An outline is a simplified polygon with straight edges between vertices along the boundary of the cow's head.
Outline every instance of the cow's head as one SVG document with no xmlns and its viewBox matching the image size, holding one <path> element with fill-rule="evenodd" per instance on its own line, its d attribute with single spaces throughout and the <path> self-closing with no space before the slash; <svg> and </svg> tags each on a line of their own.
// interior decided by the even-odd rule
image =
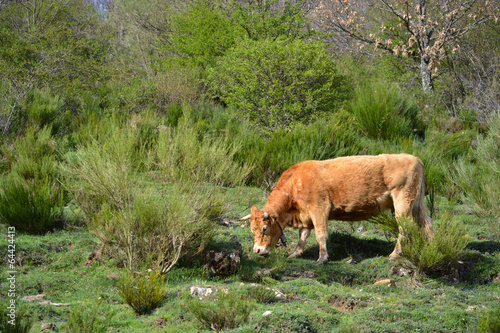
<svg viewBox="0 0 500 333">
<path fill-rule="evenodd" d="M 278 241 L 282 235 L 282 230 L 278 224 L 278 214 L 266 209 L 260 210 L 254 206 L 251 210 L 251 214 L 239 220 L 251 219 L 250 226 L 254 236 L 254 242 L 253 251 L 258 254 L 263 255 L 268 254 Z"/>
</svg>

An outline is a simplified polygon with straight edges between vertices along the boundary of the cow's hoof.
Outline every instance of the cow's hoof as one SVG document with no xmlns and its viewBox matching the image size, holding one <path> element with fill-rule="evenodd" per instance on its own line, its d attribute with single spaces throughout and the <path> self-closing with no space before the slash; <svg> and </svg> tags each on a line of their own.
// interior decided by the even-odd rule
<svg viewBox="0 0 500 333">
<path fill-rule="evenodd" d="M 302 255 L 300 254 L 302 253 L 294 252 L 287 257 L 289 258 L 296 258 Z"/>
<path fill-rule="evenodd" d="M 322 258 L 321 258 L 317 260 L 317 264 L 326 264 L 328 261 L 328 259 Z"/>
</svg>

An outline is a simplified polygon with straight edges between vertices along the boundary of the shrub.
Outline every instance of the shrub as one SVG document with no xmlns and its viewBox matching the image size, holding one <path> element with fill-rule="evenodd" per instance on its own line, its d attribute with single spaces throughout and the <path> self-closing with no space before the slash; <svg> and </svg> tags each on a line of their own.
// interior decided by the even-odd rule
<svg viewBox="0 0 500 333">
<path fill-rule="evenodd" d="M 456 265 L 459 257 L 463 252 L 468 243 L 468 239 L 465 232 L 465 227 L 454 219 L 448 213 L 442 216 L 438 226 L 434 225 L 435 234 L 433 239 L 429 242 L 422 229 L 412 220 L 404 218 L 400 219 L 401 226 L 404 237 L 401 243 L 403 255 L 406 258 L 422 272 L 429 275 L 434 275 L 444 273 L 448 271 Z"/>
<path fill-rule="evenodd" d="M 389 85 L 383 82 L 379 82 L 369 85 L 364 85 L 356 89 L 354 98 L 351 101 L 348 108 L 355 117 L 357 123 L 361 130 L 369 137 L 373 139 L 378 139 L 391 140 L 403 137 L 409 137 L 421 130 L 423 126 L 418 117 L 418 108 L 415 102 L 408 100 L 401 96 L 394 85 Z"/>
<path fill-rule="evenodd" d="M 111 255 L 123 263 L 128 270 L 132 271 L 146 264 L 166 273 L 185 255 L 194 255 L 201 250 L 200 246 L 211 237 L 211 220 L 221 215 L 224 208 L 218 185 L 236 185 L 242 182 L 250 169 L 246 166 L 241 167 L 231 159 L 237 149 L 225 138 L 200 138 L 194 124 L 184 116 L 176 129 L 165 127 L 148 151 L 147 144 L 143 145 L 155 164 L 143 161 L 145 153 L 137 154 L 141 133 L 133 128 L 113 127 L 113 132 L 80 148 L 79 153 L 70 164 L 68 186 L 74 194 L 75 200 L 85 213 L 90 231 L 97 235 L 110 251 Z M 136 171 L 141 164 L 149 175 L 154 175 L 153 179 L 138 176 Z"/>
<path fill-rule="evenodd" d="M 202 327 L 217 331 L 220 330 L 234 329 L 240 325 L 247 322 L 252 308 L 252 302 L 245 298 L 233 292 L 229 292 L 219 291 L 214 300 L 201 301 L 195 298 L 186 301 L 186 307 L 196 318 L 201 323 Z"/>
<path fill-rule="evenodd" d="M 164 278 L 159 270 L 150 272 L 149 274 L 141 274 L 136 277 L 131 273 L 127 272 L 124 273 L 119 283 L 119 296 L 133 309 L 136 314 L 140 315 L 149 314 L 155 309 L 160 306 L 166 292 L 166 287 L 164 283 Z"/>
<path fill-rule="evenodd" d="M 100 301 L 96 301 L 91 306 L 75 305 L 71 310 L 66 326 L 64 327 L 66 331 L 73 333 L 104 333 L 108 331 L 115 313 L 108 310 Z"/>
<path fill-rule="evenodd" d="M 17 230 L 37 234 L 41 234 L 51 230 L 63 221 L 63 208 L 68 199 L 67 194 L 60 183 L 59 163 L 56 158 L 57 144 L 51 137 L 49 126 L 42 129 L 31 127 L 26 130 L 25 136 L 18 139 L 13 145 L 14 154 L 9 152 L 9 147 L 4 147 L 3 155 L 9 155 L 11 160 L 10 171 L 0 178 L 0 218 L 3 222 L 15 227 Z"/>
<path fill-rule="evenodd" d="M 322 113 L 335 111 L 347 97 L 349 88 L 346 78 L 338 73 L 333 60 L 321 43 L 311 43 L 298 39 L 292 41 L 283 39 L 271 38 L 257 41 L 249 40 L 242 41 L 219 59 L 214 67 L 209 70 L 207 84 L 213 96 L 241 111 L 243 116 L 270 132 L 274 132 L 280 129 L 289 129 L 300 123 L 308 123 Z"/>
<path fill-rule="evenodd" d="M 489 130 L 486 136 L 478 136 L 476 149 L 471 150 L 469 159 L 464 157 L 454 163 L 451 179 L 454 184 L 460 188 L 463 195 L 477 205 L 484 216 L 492 217 L 490 225 L 492 230 L 496 237 L 500 237 L 500 197 L 499 193 L 500 183 L 500 114 L 491 119 Z"/>
<path fill-rule="evenodd" d="M 10 175 L 9 177 L 5 177 L 0 180 L 0 221 L 14 227 L 19 231 L 34 234 L 42 234 L 61 226 L 64 219 L 63 209 L 64 205 L 64 195 L 58 184 L 50 179 L 36 179 L 27 181 L 15 175 Z"/>
</svg>

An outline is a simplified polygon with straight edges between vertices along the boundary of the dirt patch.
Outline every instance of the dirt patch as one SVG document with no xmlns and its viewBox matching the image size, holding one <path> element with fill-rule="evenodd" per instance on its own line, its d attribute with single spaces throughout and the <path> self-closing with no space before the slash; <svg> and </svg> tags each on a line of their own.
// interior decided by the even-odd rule
<svg viewBox="0 0 500 333">
<path fill-rule="evenodd" d="M 349 298 L 338 295 L 333 295 L 328 301 L 331 306 L 336 309 L 342 312 L 347 313 L 353 311 L 357 305 L 358 302 L 359 301 L 353 298 Z"/>
<path fill-rule="evenodd" d="M 154 318 L 150 321 L 153 323 L 153 329 L 161 329 L 166 326 L 168 325 L 168 321 L 166 319 L 162 318 Z"/>
</svg>

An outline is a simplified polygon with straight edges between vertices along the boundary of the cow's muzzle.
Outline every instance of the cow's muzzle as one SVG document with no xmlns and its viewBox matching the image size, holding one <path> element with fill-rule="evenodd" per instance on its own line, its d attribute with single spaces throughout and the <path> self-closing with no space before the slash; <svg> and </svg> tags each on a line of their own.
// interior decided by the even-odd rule
<svg viewBox="0 0 500 333">
<path fill-rule="evenodd" d="M 257 254 L 264 255 L 265 255 L 269 254 L 270 250 L 264 247 L 260 246 L 254 246 L 253 248 L 253 252 Z"/>
</svg>

